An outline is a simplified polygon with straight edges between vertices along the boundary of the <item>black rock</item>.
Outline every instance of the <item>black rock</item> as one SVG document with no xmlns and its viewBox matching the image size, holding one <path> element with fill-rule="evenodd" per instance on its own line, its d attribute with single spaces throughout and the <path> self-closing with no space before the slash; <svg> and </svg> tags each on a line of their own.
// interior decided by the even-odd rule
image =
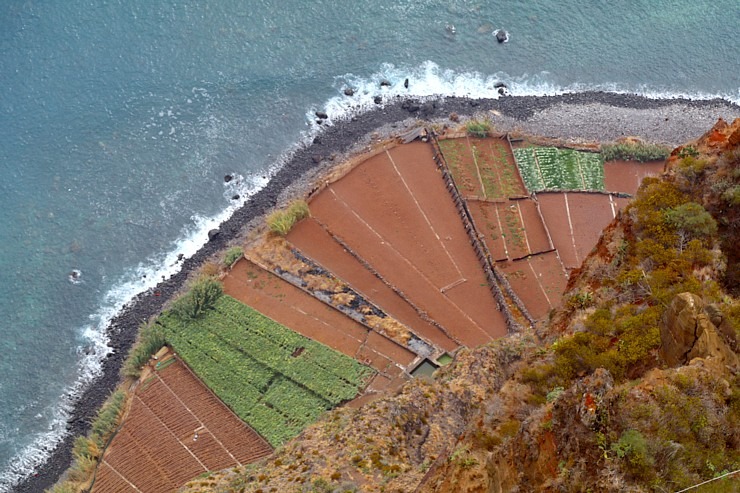
<svg viewBox="0 0 740 493">
<path fill-rule="evenodd" d="M 404 86 L 407 90 L 409 86 L 409 80 L 407 77 L 404 81 Z"/>
<path fill-rule="evenodd" d="M 374 99 L 374 103 L 377 104 L 381 104 L 382 102 L 382 97 L 380 96 L 375 96 Z"/>
<path fill-rule="evenodd" d="M 404 101 L 401 105 L 402 108 L 410 113 L 414 113 L 418 111 L 419 111 L 420 107 L 418 104 L 412 101 L 406 100 L 408 101 Z"/>
<path fill-rule="evenodd" d="M 434 115 L 436 108 L 436 102 L 432 101 L 429 101 L 421 105 L 420 111 L 422 118 L 428 118 Z"/>
<path fill-rule="evenodd" d="M 184 254 L 183 253 L 179 253 L 177 257 L 177 261 L 179 261 L 183 260 L 184 256 Z"/>
<path fill-rule="evenodd" d="M 499 43 L 501 43 L 505 42 L 508 38 L 508 34 L 505 30 L 501 29 L 499 29 L 496 33 L 495 37 Z"/>
<path fill-rule="evenodd" d="M 315 123 L 318 125 L 322 125 L 324 121 L 325 120 L 317 119 L 316 118 Z"/>
<path fill-rule="evenodd" d="M 313 140 L 313 144 L 320 144 L 321 142 L 321 138 L 318 136 L 316 136 Z"/>
<path fill-rule="evenodd" d="M 240 195 L 238 194 L 236 194 L 231 197 L 232 200 L 238 200 L 240 199 Z"/>
<path fill-rule="evenodd" d="M 319 155 L 313 155 L 312 157 L 312 161 L 317 164 L 321 162 L 323 158 Z"/>
<path fill-rule="evenodd" d="M 507 87 L 505 83 L 501 82 L 499 82 L 494 85 L 494 88 L 500 89 L 501 88 L 505 88 Z"/>
<path fill-rule="evenodd" d="M 220 233 L 219 229 L 213 229 L 208 231 L 208 235 L 209 241 L 210 241 L 217 237 Z"/>
<path fill-rule="evenodd" d="M 224 176 L 224 182 L 227 183 L 233 180 L 234 176 L 230 174 L 228 174 Z"/>
<path fill-rule="evenodd" d="M 350 88 L 345 88 L 344 90 L 344 94 L 347 96 L 353 96 L 355 92 L 354 89 Z"/>
<path fill-rule="evenodd" d="M 391 86 L 391 82 L 385 79 L 381 81 L 380 84 L 381 87 L 387 87 Z"/>
<path fill-rule="evenodd" d="M 315 114 L 317 118 L 325 120 L 328 119 L 328 114 L 324 112 L 320 111 L 316 111 Z"/>
</svg>

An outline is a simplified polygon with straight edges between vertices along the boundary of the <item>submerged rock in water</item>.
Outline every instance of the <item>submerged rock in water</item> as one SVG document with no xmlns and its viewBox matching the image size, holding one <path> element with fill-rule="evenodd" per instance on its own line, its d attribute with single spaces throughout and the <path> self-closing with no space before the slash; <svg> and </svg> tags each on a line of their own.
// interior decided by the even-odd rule
<svg viewBox="0 0 740 493">
<path fill-rule="evenodd" d="M 355 90 L 349 87 L 344 89 L 344 95 L 349 96 L 353 96 L 355 92 Z"/>
<path fill-rule="evenodd" d="M 503 29 L 498 29 L 493 33 L 499 43 L 501 43 L 508 42 L 509 38 L 508 32 Z"/>
</svg>

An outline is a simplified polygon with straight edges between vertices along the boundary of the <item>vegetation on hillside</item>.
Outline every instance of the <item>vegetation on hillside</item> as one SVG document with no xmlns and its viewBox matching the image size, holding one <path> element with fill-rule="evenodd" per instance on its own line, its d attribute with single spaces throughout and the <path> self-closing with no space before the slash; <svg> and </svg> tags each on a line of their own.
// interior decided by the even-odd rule
<svg viewBox="0 0 740 493">
<path fill-rule="evenodd" d="M 296 222 L 309 216 L 310 212 L 307 203 L 303 200 L 297 200 L 290 203 L 287 208 L 275 211 L 267 217 L 267 223 L 271 231 L 282 236 L 284 236 L 288 234 Z"/>
<path fill-rule="evenodd" d="M 659 145 L 645 143 L 638 141 L 630 141 L 613 144 L 602 144 L 601 151 L 605 161 L 622 160 L 634 160 L 642 162 L 653 161 L 658 161 L 666 159 L 670 153 L 670 149 Z"/>
<path fill-rule="evenodd" d="M 722 333 L 717 343 L 734 349 L 740 328 L 740 301 L 733 297 L 731 275 L 739 275 L 740 213 L 732 205 L 740 179 L 740 121 L 733 134 L 739 137 L 726 149 L 728 130 L 710 146 L 712 134 L 690 148 L 695 152 L 676 151 L 669 161 L 670 173 L 666 179 L 646 178 L 633 202 L 607 231 L 581 269 L 572 275 L 564 306 L 553 314 L 548 327 L 539 327 L 540 341 L 526 332 L 459 355 L 454 363 L 439 371 L 434 382 L 411 381 L 398 396 L 383 398 L 361 409 L 335 411 L 263 465 L 229 471 L 190 485 L 190 491 L 310 491 L 315 483 L 329 491 L 415 491 L 424 492 L 512 490 L 529 491 L 677 491 L 740 469 L 740 375 L 708 358 L 668 369 L 664 359 L 661 334 L 667 309 L 679 293 L 692 293 L 712 311 L 701 312 L 736 333 Z M 712 482 L 712 491 L 734 491 L 738 479 L 726 478 Z"/>
</svg>

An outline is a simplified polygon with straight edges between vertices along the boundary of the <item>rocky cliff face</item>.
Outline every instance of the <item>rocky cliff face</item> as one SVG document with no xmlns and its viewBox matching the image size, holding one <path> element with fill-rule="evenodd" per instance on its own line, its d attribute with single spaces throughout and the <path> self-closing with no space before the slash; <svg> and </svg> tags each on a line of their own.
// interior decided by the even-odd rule
<svg viewBox="0 0 740 493">
<path fill-rule="evenodd" d="M 700 297 L 691 293 L 682 293 L 676 296 L 666 311 L 660 327 L 661 331 L 661 355 L 668 366 L 674 367 L 688 363 L 695 358 L 701 358 L 708 359 L 719 365 L 738 368 L 738 357 L 728 344 L 723 340 L 708 314 Z M 735 334 L 728 333 L 729 338 Z"/>
<path fill-rule="evenodd" d="M 737 469 L 740 462 L 740 370 L 736 341 L 740 326 L 740 301 L 734 297 L 740 282 L 740 125 L 739 119 L 731 125 L 721 121 L 699 141 L 674 150 L 663 179 L 647 179 L 631 206 L 607 228 L 598 246 L 570 281 L 563 305 L 548 324 L 458 355 L 455 362 L 438 372 L 434 381 L 416 380 L 407 384 L 397 395 L 379 399 L 358 409 L 336 409 L 261 465 L 221 472 L 192 482 L 185 491 L 410 492 L 603 491 L 675 491 Z M 737 491 L 737 479 L 714 481 L 713 491 Z"/>
</svg>

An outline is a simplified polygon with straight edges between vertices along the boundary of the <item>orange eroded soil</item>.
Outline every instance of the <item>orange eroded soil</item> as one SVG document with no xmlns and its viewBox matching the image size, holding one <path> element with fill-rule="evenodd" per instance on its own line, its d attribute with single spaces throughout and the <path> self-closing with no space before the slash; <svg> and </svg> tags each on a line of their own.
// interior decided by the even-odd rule
<svg viewBox="0 0 740 493">
<path fill-rule="evenodd" d="M 155 493 L 173 491 L 202 472 L 253 462 L 270 454 L 272 450 L 265 440 L 241 421 L 197 380 L 181 362 L 176 361 L 153 375 L 140 385 L 132 398 L 131 408 L 120 430 L 107 450 L 99 469 L 93 492 L 97 493 L 138 491 Z"/>
</svg>

